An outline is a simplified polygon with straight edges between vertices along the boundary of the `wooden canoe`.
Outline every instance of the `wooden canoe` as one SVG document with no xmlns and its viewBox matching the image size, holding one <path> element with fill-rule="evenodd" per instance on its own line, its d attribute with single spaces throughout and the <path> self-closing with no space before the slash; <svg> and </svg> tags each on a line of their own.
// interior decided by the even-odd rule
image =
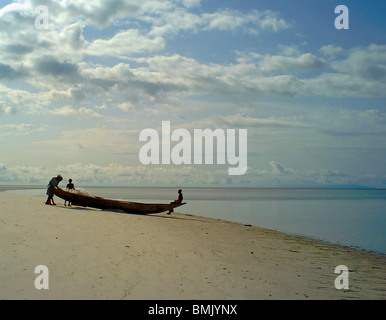
<svg viewBox="0 0 386 320">
<path fill-rule="evenodd" d="M 109 199 L 98 197 L 86 195 L 74 192 L 66 191 L 62 189 L 55 188 L 51 188 L 53 194 L 64 200 L 71 202 L 72 205 L 102 209 L 109 210 L 121 210 L 127 213 L 142 214 L 158 213 L 168 211 L 173 213 L 173 209 L 187 203 L 185 202 L 179 204 L 175 203 L 168 204 L 156 203 L 141 203 L 117 200 Z"/>
</svg>

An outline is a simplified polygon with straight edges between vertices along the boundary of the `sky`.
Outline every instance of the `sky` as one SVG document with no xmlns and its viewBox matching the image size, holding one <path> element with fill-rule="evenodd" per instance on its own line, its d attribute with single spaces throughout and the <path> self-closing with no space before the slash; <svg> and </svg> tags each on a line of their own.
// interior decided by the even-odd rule
<svg viewBox="0 0 386 320">
<path fill-rule="evenodd" d="M 170 186 L 279 187 L 334 187 L 347 186 L 386 187 L 386 105 L 386 23 L 384 17 L 385 1 L 263 0 L 94 0 L 0 1 L 0 184 L 47 184 L 51 177 L 61 173 L 65 180 L 73 178 L 75 185 Z M 151 127 L 161 134 L 161 121 L 170 121 L 171 130 L 181 128 L 193 133 L 195 129 L 248 129 L 247 171 L 240 175 L 228 175 L 229 164 L 142 164 L 138 154 L 145 143 L 139 140 L 140 132 Z M 348 7 L 349 29 L 337 29 L 335 7 L 342 4 Z M 47 20 L 42 20 L 41 11 L 35 11 L 40 4 L 48 9 Z M 47 28 L 39 28 L 44 21 L 48 21 Z"/>
</svg>

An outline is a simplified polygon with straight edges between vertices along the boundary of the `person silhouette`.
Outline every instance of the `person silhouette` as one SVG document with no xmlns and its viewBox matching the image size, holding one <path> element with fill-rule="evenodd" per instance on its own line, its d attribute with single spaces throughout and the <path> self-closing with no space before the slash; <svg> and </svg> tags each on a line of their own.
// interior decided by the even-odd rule
<svg viewBox="0 0 386 320">
<path fill-rule="evenodd" d="M 182 191 L 180 188 L 178 191 L 178 199 L 176 201 L 177 204 L 181 204 L 183 200 L 183 196 Z"/>
<path fill-rule="evenodd" d="M 66 187 L 66 190 L 76 190 L 73 183 L 72 184 L 72 179 L 69 179 L 69 182 Z M 69 206 L 71 206 L 71 202 L 69 200 L 68 205 Z M 68 201 L 65 201 L 64 206 L 66 206 L 66 202 Z"/>
<path fill-rule="evenodd" d="M 54 195 L 52 191 L 52 188 L 56 188 L 60 189 L 58 186 L 58 185 L 63 179 L 64 178 L 60 175 L 57 175 L 57 177 L 53 177 L 50 181 L 47 187 L 47 191 L 46 193 L 48 196 L 47 200 L 45 204 L 48 205 L 56 205 L 53 198 Z"/>
<path fill-rule="evenodd" d="M 180 188 L 178 191 L 178 199 L 171 202 L 169 203 L 172 204 L 181 204 L 183 200 L 183 196 L 182 191 Z M 173 208 L 171 208 L 167 214 L 171 214 L 169 213 L 174 212 Z"/>
</svg>

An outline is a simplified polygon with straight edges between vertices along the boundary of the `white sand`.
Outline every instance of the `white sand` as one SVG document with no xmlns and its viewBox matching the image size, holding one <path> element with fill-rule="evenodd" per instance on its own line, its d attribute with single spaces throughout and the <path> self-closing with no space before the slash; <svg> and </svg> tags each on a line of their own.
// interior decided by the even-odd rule
<svg viewBox="0 0 386 320">
<path fill-rule="evenodd" d="M 144 216 L 82 208 L 63 207 L 63 201 L 55 197 L 58 207 L 44 205 L 45 198 L 0 192 L 0 299 L 386 299 L 385 255 L 370 253 L 301 237 L 297 237 L 260 228 L 206 218 L 175 213 L 171 215 L 161 214 Z M 346 265 L 349 269 L 349 290 L 336 290 L 334 284 L 335 277 L 334 270 L 337 265 Z M 33 284 L 38 275 L 33 272 L 37 265 L 46 265 L 49 270 L 49 290 L 37 290 Z"/>
</svg>

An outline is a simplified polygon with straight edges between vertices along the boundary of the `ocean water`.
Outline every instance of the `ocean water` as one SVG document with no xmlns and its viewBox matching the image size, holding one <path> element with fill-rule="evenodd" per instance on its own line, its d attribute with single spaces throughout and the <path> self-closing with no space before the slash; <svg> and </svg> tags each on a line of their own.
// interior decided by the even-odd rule
<svg viewBox="0 0 386 320">
<path fill-rule="evenodd" d="M 311 189 L 261 188 L 183 188 L 184 200 L 188 204 L 177 209 L 178 212 L 254 225 L 297 235 L 303 235 L 327 241 L 374 251 L 386 254 L 386 189 Z M 177 188 L 160 187 L 78 187 L 94 195 L 109 198 L 146 202 L 169 202 L 177 198 Z M 45 195 L 45 190 L 12 190 L 15 192 L 32 195 Z"/>
</svg>

